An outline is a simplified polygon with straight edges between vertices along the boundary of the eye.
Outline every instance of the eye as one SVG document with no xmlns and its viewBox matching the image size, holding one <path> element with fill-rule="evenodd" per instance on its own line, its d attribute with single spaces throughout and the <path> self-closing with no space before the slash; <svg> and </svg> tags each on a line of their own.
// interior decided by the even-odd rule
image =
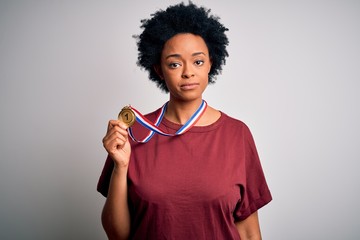
<svg viewBox="0 0 360 240">
<path fill-rule="evenodd" d="M 195 65 L 200 66 L 204 64 L 204 61 L 202 60 L 196 60 L 194 63 Z"/>
<path fill-rule="evenodd" d="M 181 66 L 181 64 L 179 63 L 172 63 L 168 64 L 169 67 L 173 69 L 175 69 Z"/>
</svg>

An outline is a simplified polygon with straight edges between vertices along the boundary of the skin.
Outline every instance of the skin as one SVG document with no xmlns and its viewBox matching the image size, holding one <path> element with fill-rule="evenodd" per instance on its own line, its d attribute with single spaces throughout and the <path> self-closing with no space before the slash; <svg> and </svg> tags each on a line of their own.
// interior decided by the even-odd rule
<svg viewBox="0 0 360 240">
<path fill-rule="evenodd" d="M 114 167 L 109 186 L 108 195 L 102 213 L 102 223 L 105 231 L 109 239 L 128 239 L 130 232 L 130 217 L 127 199 L 128 188 L 127 187 L 127 172 L 131 153 L 131 149 L 126 128 L 127 130 L 127 125 L 117 120 L 110 120 L 108 126 L 107 134 L 103 139 L 103 143 L 104 147 L 114 162 Z"/>
<path fill-rule="evenodd" d="M 258 212 L 256 211 L 244 220 L 242 221 L 235 222 L 235 224 L 238 230 L 241 239 L 250 240 L 260 240 L 262 239 L 260 229 L 258 217 Z"/>
<path fill-rule="evenodd" d="M 196 110 L 202 102 L 202 95 L 208 84 L 208 74 L 211 68 L 211 60 L 206 43 L 201 37 L 191 34 L 183 33 L 176 35 L 167 41 L 164 46 L 161 57 L 160 65 L 154 66 L 155 70 L 160 77 L 166 84 L 169 90 L 169 102 L 165 117 L 169 120 L 176 123 L 184 124 Z M 128 239 L 130 231 L 130 217 L 127 200 L 127 173 L 130 159 L 131 151 L 126 125 L 120 121 L 116 120 L 109 120 L 108 129 L 106 135 L 103 139 L 103 144 L 110 157 L 113 159 L 115 165 L 110 182 L 108 195 L 103 209 L 102 218 L 102 223 L 106 233 L 110 239 Z M 242 240 L 257 240 L 261 239 L 260 230 L 257 211 L 243 221 L 235 222 L 237 229 Z M 201 118 L 196 124 L 198 126 L 205 126 L 214 123 L 222 114 L 217 110 L 209 106 Z"/>
<path fill-rule="evenodd" d="M 169 98 L 168 110 L 164 116 L 169 120 L 180 124 L 184 124 L 196 110 L 202 102 L 202 95 L 208 84 L 208 74 L 211 68 L 211 62 L 206 44 L 200 36 L 196 36 L 192 34 L 177 34 L 166 42 L 163 49 L 161 57 L 161 62 L 160 66 L 155 66 L 155 69 L 158 74 L 165 82 L 169 90 Z M 216 121 L 221 116 L 220 112 L 209 106 L 204 114 L 197 124 L 201 126 L 208 125 Z"/>
</svg>

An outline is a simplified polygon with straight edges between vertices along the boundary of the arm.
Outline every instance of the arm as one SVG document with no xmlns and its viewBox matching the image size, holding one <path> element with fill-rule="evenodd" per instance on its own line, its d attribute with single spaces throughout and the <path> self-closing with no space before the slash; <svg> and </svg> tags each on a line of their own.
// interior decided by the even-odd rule
<svg viewBox="0 0 360 240">
<path fill-rule="evenodd" d="M 131 151 L 130 143 L 129 143 L 126 130 L 127 126 L 118 121 L 109 121 L 108 131 L 102 142 L 105 148 L 114 162 L 114 167 L 110 181 L 108 195 L 103 209 L 101 218 L 104 229 L 109 239 L 128 239 L 130 232 L 130 216 L 128 204 L 128 196 L 127 177 L 128 167 Z"/>
<path fill-rule="evenodd" d="M 241 221 L 235 222 L 235 224 L 238 230 L 241 239 L 246 240 L 262 240 L 261 235 L 257 211 L 255 212 L 245 219 Z"/>
<path fill-rule="evenodd" d="M 127 169 L 119 169 L 118 170 L 116 166 L 113 171 L 109 187 L 109 191 L 102 213 L 102 223 L 105 231 L 109 239 L 127 239 L 129 235 L 130 231 L 130 217 L 127 199 Z"/>
</svg>

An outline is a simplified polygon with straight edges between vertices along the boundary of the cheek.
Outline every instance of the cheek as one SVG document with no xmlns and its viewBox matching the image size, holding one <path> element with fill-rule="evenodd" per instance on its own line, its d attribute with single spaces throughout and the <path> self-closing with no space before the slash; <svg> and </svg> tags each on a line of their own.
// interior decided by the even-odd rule
<svg viewBox="0 0 360 240">
<path fill-rule="evenodd" d="M 209 74 L 211 70 L 212 66 L 212 65 L 211 61 L 208 67 L 208 72 L 207 70 L 208 74 Z"/>
<path fill-rule="evenodd" d="M 162 79 L 168 87 L 169 88 L 173 88 L 171 87 L 177 85 L 177 83 L 179 78 L 180 78 L 176 72 L 177 71 L 167 71 L 169 72 L 164 72 L 163 77 L 163 79 Z"/>
<path fill-rule="evenodd" d="M 211 70 L 211 66 L 209 66 L 206 68 L 207 69 L 203 71 L 203 75 L 205 76 L 206 75 L 208 77 Z"/>
<path fill-rule="evenodd" d="M 163 75 L 164 79 L 166 79 L 170 81 L 178 79 L 180 76 L 181 78 L 181 71 L 175 70 L 164 70 Z"/>
</svg>

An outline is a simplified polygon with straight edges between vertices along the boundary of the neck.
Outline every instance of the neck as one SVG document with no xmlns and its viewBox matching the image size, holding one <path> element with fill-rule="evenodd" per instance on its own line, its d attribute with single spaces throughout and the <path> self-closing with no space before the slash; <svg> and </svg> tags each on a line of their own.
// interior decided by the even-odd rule
<svg viewBox="0 0 360 240">
<path fill-rule="evenodd" d="M 170 100 L 168 104 L 165 116 L 168 120 L 182 125 L 186 123 L 199 107 L 202 103 L 202 99 L 198 99 L 196 100 L 187 102 L 181 101 Z"/>
</svg>

